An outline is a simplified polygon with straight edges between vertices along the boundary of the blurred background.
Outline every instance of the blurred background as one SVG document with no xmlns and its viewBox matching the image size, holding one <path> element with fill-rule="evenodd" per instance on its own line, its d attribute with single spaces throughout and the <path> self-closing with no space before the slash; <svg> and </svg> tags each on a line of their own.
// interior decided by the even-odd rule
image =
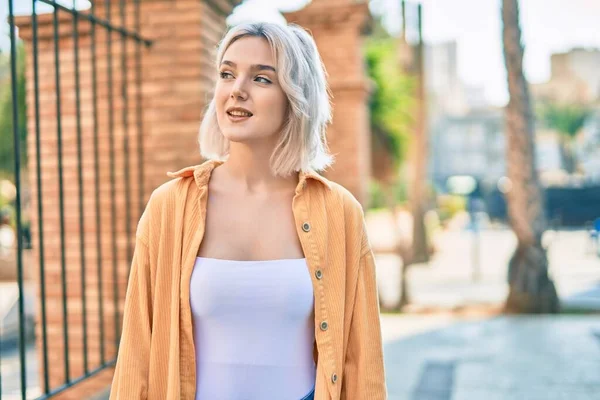
<svg viewBox="0 0 600 400">
<path fill-rule="evenodd" d="M 324 175 L 348 188 L 362 204 L 376 259 L 389 398 L 406 400 L 539 399 L 600 399 L 600 24 L 600 3 L 593 0 L 311 0 L 118 0 L 92 1 L 2 0 L 0 12 L 0 399 L 107 399 L 117 348 L 136 223 L 152 190 L 167 180 L 165 172 L 201 163 L 196 143 L 199 124 L 216 78 L 214 60 L 216 45 L 229 26 L 249 21 L 301 24 L 314 35 L 328 73 L 335 116 L 326 136 L 337 161 Z"/>
</svg>

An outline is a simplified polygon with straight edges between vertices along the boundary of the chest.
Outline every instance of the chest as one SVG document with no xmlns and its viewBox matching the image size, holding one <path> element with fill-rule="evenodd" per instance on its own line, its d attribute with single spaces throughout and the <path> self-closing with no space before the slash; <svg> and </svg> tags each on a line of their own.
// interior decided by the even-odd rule
<svg viewBox="0 0 600 400">
<path fill-rule="evenodd" d="M 270 198 L 258 196 L 238 197 L 214 195 L 208 196 L 207 203 L 205 229 L 198 256 L 234 260 L 261 260 L 302 258 L 304 256 L 298 236 L 292 205 L 292 195 L 278 195 Z"/>
</svg>

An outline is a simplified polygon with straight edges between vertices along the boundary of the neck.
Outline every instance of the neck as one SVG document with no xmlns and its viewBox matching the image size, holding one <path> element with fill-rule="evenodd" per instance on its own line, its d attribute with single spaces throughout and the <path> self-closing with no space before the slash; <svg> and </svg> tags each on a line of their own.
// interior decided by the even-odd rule
<svg viewBox="0 0 600 400">
<path fill-rule="evenodd" d="M 254 146 L 244 143 L 234 143 L 230 143 L 229 156 L 227 160 L 220 168 L 227 181 L 239 189 L 250 192 L 270 192 L 274 190 L 284 190 L 290 188 L 294 188 L 298 181 L 298 174 L 293 174 L 288 177 L 275 176 L 271 171 L 270 162 L 270 158 L 273 150 L 273 146 Z"/>
</svg>

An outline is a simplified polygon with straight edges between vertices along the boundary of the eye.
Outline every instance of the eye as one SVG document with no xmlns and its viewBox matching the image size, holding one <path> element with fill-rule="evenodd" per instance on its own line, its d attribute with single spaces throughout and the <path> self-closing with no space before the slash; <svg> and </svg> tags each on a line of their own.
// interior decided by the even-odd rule
<svg viewBox="0 0 600 400">
<path fill-rule="evenodd" d="M 256 77 L 255 80 L 261 83 L 269 84 L 273 83 L 270 80 L 264 77 L 258 76 L 260 77 Z"/>
<path fill-rule="evenodd" d="M 231 73 L 227 72 L 220 72 L 219 74 L 221 79 L 229 79 L 233 78 L 233 75 Z"/>
</svg>

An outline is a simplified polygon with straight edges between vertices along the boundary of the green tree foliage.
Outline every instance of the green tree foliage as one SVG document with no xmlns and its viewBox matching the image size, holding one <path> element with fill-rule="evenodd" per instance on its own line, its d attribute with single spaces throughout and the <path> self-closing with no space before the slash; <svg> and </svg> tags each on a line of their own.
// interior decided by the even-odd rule
<svg viewBox="0 0 600 400">
<path fill-rule="evenodd" d="M 374 85 L 369 105 L 370 109 L 372 133 L 383 143 L 396 167 L 403 161 L 406 153 L 410 129 L 413 122 L 412 112 L 414 101 L 414 94 L 415 86 L 414 79 L 402 73 L 400 66 L 397 48 L 398 44 L 397 39 L 384 32 L 382 28 L 377 27 L 376 32 L 366 40 L 365 53 L 367 72 Z"/>
<path fill-rule="evenodd" d="M 14 173 L 14 159 L 13 109 L 10 67 L 10 54 L 0 54 L 0 67 L 3 71 L 0 83 L 0 178 L 2 175 L 11 177 Z M 26 166 L 26 146 L 27 124 L 26 101 L 25 64 L 25 52 L 22 44 L 19 44 L 17 50 L 17 91 L 18 127 L 20 142 L 21 164 L 22 168 Z"/>
<path fill-rule="evenodd" d="M 541 107 L 541 115 L 544 122 L 547 126 L 569 139 L 573 139 L 583 126 L 590 112 L 589 109 L 584 106 L 577 104 L 569 104 L 547 103 Z"/>
<path fill-rule="evenodd" d="M 590 113 L 589 109 L 582 105 L 574 103 L 569 104 L 551 103 L 546 103 L 541 105 L 539 110 L 540 118 L 547 127 L 555 131 L 560 134 L 561 151 L 566 171 L 572 174 L 577 168 L 577 163 L 573 143 L 578 133 L 584 125 Z"/>
</svg>

